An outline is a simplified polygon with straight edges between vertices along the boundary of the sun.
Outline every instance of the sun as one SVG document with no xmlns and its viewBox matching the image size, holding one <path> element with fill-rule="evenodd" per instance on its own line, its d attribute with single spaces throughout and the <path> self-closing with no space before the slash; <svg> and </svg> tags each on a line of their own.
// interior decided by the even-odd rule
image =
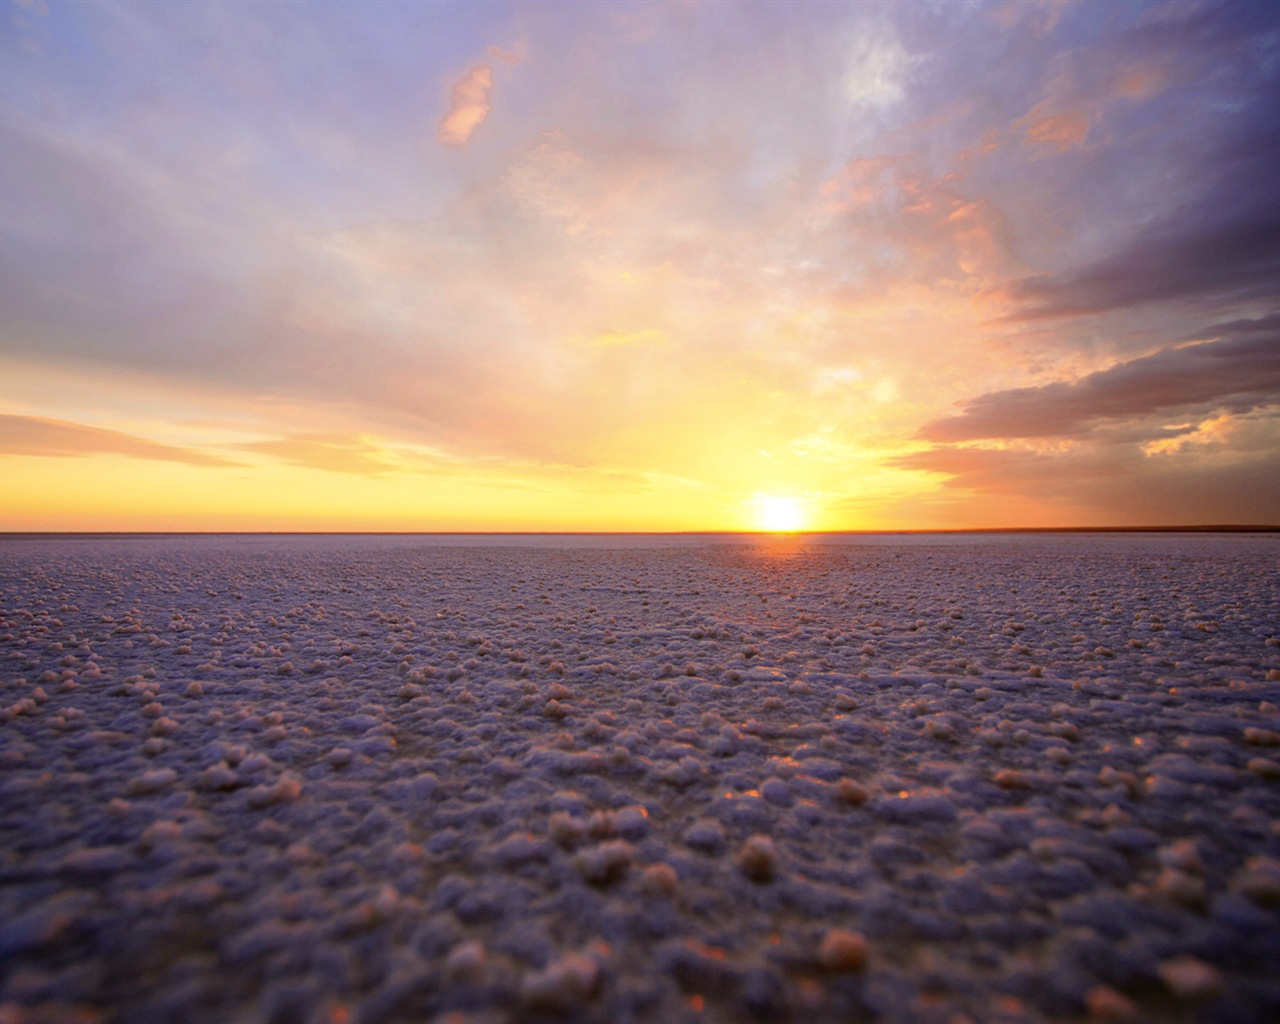
<svg viewBox="0 0 1280 1024">
<path fill-rule="evenodd" d="M 795 498 L 769 495 L 761 495 L 757 500 L 757 520 L 760 528 L 767 532 L 785 533 L 796 532 L 804 529 L 807 521 L 806 509 L 801 501 Z"/>
</svg>

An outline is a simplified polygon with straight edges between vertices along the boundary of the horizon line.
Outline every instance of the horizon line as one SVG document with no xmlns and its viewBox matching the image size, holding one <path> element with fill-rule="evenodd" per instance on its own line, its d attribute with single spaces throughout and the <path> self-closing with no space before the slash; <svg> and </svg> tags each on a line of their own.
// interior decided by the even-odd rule
<svg viewBox="0 0 1280 1024">
<path fill-rule="evenodd" d="M 254 529 L 232 530 L 111 530 L 95 529 L 73 530 L 0 530 L 0 538 L 67 537 L 222 536 L 505 536 L 554 537 L 624 536 L 647 537 L 709 536 L 779 537 L 834 536 L 1065 533 L 1280 533 L 1280 524 L 1191 524 L 1183 525 L 921 528 L 774 531 L 762 530 L 358 530 Z"/>
</svg>

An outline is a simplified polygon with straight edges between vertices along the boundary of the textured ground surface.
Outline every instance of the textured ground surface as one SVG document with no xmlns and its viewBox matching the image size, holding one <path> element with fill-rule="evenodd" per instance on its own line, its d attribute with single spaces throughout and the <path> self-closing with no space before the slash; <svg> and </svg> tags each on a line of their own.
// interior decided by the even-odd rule
<svg viewBox="0 0 1280 1024">
<path fill-rule="evenodd" d="M 470 547 L 412 538 L 8 539 L 0 545 L 0 1021 L 611 1021 L 1273 1021 L 1280 1002 L 1280 538 L 1208 536 L 1025 536 L 810 544 L 787 541 L 528 541 Z"/>
</svg>

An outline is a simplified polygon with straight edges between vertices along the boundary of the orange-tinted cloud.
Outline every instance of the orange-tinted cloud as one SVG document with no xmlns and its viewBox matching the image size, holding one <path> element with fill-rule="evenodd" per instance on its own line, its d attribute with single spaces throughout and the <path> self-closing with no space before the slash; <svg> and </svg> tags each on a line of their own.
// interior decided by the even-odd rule
<svg viewBox="0 0 1280 1024">
<path fill-rule="evenodd" d="M 1153 456 L 1166 455 L 1179 451 L 1187 445 L 1220 444 L 1229 439 L 1237 424 L 1237 418 L 1230 413 L 1223 413 L 1195 425 L 1188 430 L 1189 425 L 1176 426 L 1169 429 L 1179 431 L 1174 436 L 1155 439 L 1143 445 L 1144 454 Z"/>
<path fill-rule="evenodd" d="M 930 421 L 918 432 L 921 439 L 938 442 L 1047 437 L 1072 437 L 1085 435 L 1099 423 L 1199 407 L 1225 408 L 1238 414 L 1280 402 L 1280 345 L 1274 335 L 1253 336 L 1170 349 L 1125 362 L 1072 381 L 988 393 L 968 402 L 960 414 Z"/>
<path fill-rule="evenodd" d="M 437 140 L 444 145 L 460 147 L 466 144 L 475 130 L 484 122 L 491 110 L 490 97 L 494 86 L 492 68 L 487 64 L 480 63 L 474 66 L 460 79 L 451 85 L 449 109 L 439 123 L 437 130 Z"/>
<path fill-rule="evenodd" d="M 381 475 L 396 468 L 380 456 L 381 449 L 362 439 L 330 435 L 296 434 L 277 439 L 246 443 L 237 446 L 243 450 L 267 454 L 290 464 L 309 468 L 367 476 Z"/>
<path fill-rule="evenodd" d="M 1083 144 L 1089 131 L 1089 120 L 1080 113 L 1070 112 L 1041 118 L 1028 124 L 1026 128 L 1027 137 L 1033 142 L 1039 144 L 1049 144 L 1055 146 L 1060 153 Z"/>
<path fill-rule="evenodd" d="M 1042 104 L 1014 123 L 1013 128 L 1022 128 L 1029 142 L 1039 146 L 1051 146 L 1058 152 L 1065 152 L 1084 144 L 1090 129 L 1090 119 L 1079 111 L 1067 111 L 1053 114 L 1045 113 Z"/>
<path fill-rule="evenodd" d="M 495 46 L 490 46 L 487 51 L 489 56 L 495 59 L 514 66 L 521 63 L 523 56 L 520 52 L 506 52 Z"/>
<path fill-rule="evenodd" d="M 967 503 L 984 511 L 994 496 L 1003 504 L 1039 503 L 1053 512 L 1047 526 L 1069 521 L 1082 525 L 1275 524 L 1280 510 L 1280 455 L 1277 451 L 1277 423 L 1273 420 L 1256 423 L 1257 445 L 1247 448 L 1194 444 L 1153 457 L 1140 446 L 1128 444 L 1087 444 L 1060 449 L 937 447 L 890 460 L 897 467 L 945 475 L 944 494 L 954 495 L 953 522 Z"/>
<path fill-rule="evenodd" d="M 1148 99 L 1162 91 L 1169 84 L 1169 75 L 1161 69 L 1153 67 L 1137 67 L 1122 70 L 1115 84 L 1117 94 L 1126 98 L 1136 100 Z"/>
<path fill-rule="evenodd" d="M 176 462 L 205 467 L 237 465 L 233 461 L 201 452 L 146 440 L 124 432 L 42 417 L 0 413 L 0 455 L 74 457 L 89 454 L 113 454 L 142 459 Z"/>
<path fill-rule="evenodd" d="M 823 184 L 820 195 L 830 203 L 829 210 L 835 212 L 872 205 L 886 200 L 892 193 L 895 186 L 891 172 L 905 163 L 908 158 L 895 156 L 883 156 L 874 158 L 856 158 L 848 162 L 832 177 Z"/>
<path fill-rule="evenodd" d="M 1222 323 L 1197 333 L 1214 340 L 1190 340 L 1070 381 L 990 392 L 966 403 L 959 414 L 930 421 L 916 434 L 931 447 L 891 458 L 897 468 L 944 475 L 943 492 L 959 503 L 981 503 L 995 496 L 1017 502 L 1038 502 L 1070 521 L 1123 525 L 1185 523 L 1274 523 L 1280 510 L 1280 346 L 1276 345 L 1280 315 Z"/>
</svg>

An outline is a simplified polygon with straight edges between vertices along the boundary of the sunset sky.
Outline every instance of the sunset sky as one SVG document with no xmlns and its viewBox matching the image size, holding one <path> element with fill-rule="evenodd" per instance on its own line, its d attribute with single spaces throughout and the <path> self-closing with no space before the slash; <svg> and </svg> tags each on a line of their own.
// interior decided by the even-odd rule
<svg viewBox="0 0 1280 1024">
<path fill-rule="evenodd" d="M 6 0 L 0 31 L 0 530 L 587 530 L 886 529 L 1280 522 L 1280 3 L 67 3 Z"/>
</svg>

